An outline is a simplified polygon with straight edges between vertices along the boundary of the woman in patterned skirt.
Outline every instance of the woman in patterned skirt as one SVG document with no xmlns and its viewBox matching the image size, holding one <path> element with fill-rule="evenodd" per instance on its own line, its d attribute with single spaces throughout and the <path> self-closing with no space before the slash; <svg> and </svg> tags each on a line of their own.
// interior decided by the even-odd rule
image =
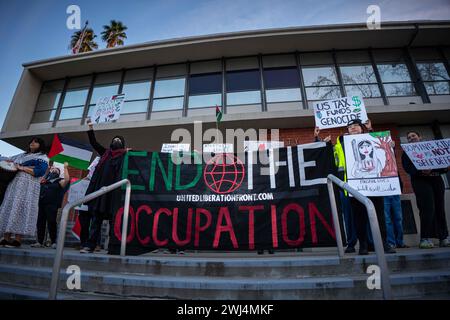
<svg viewBox="0 0 450 320">
<path fill-rule="evenodd" d="M 45 143 L 41 138 L 33 137 L 30 142 L 27 152 L 11 157 L 10 160 L 16 164 L 18 172 L 7 188 L 3 202 L 0 207 L 0 233 L 4 235 L 0 242 L 0 246 L 13 247 L 20 247 L 22 236 L 28 235 L 35 236 L 36 226 L 38 214 L 38 206 L 40 190 L 40 177 L 43 177 L 48 167 L 48 159 L 45 153 Z M 12 237 L 13 233 L 15 237 L 13 241 Z"/>
</svg>

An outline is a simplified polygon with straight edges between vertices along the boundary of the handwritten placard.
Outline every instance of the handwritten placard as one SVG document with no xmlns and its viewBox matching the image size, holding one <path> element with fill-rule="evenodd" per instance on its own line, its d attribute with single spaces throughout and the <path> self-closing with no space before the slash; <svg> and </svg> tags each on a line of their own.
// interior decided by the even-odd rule
<svg viewBox="0 0 450 320">
<path fill-rule="evenodd" d="M 114 121 L 119 119 L 121 113 L 125 98 L 125 94 L 116 95 L 105 97 L 99 98 L 96 105 L 93 110 L 92 116 L 93 122 L 98 123 L 96 124 L 102 123 L 106 123 Z"/>
<path fill-rule="evenodd" d="M 394 151 L 391 145 L 392 139 L 388 130 L 383 132 L 378 132 L 365 134 L 351 135 L 344 136 L 344 143 L 346 162 L 346 172 L 349 185 L 366 196 L 377 196 L 400 195 L 401 191 Z"/>
<path fill-rule="evenodd" d="M 414 165 L 418 170 L 424 170 L 439 169 L 446 168 L 450 166 L 450 139 L 443 139 L 439 140 L 436 140 L 405 144 L 401 144 L 401 146 Z"/>
<path fill-rule="evenodd" d="M 358 96 L 350 96 L 337 99 L 318 102 L 314 104 L 314 113 L 316 126 L 322 129 L 326 129 L 346 126 L 350 120 L 359 119 L 364 123 L 368 120 L 365 105 L 362 97 Z"/>
</svg>

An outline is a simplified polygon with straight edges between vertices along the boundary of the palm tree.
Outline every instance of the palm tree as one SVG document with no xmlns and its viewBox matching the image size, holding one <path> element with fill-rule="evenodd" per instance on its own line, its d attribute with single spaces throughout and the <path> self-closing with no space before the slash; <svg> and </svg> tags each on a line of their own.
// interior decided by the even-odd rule
<svg viewBox="0 0 450 320">
<path fill-rule="evenodd" d="M 123 40 L 127 38 L 125 31 L 127 28 L 126 26 L 122 24 L 122 22 L 114 20 L 110 20 L 110 25 L 104 25 L 103 27 L 104 31 L 100 34 L 102 34 L 102 40 L 107 43 L 107 48 L 111 48 L 116 46 L 119 45 L 124 45 L 124 41 Z"/>
<path fill-rule="evenodd" d="M 69 49 L 73 50 L 74 53 L 80 53 L 93 51 L 93 50 L 98 48 L 98 44 L 93 40 L 97 37 L 94 32 L 92 28 L 86 28 L 85 30 L 81 30 L 77 31 L 72 35 L 70 44 Z M 83 37 L 81 41 L 81 43 L 79 43 L 80 37 Z M 79 46 L 79 49 L 76 49 L 77 46 Z"/>
</svg>

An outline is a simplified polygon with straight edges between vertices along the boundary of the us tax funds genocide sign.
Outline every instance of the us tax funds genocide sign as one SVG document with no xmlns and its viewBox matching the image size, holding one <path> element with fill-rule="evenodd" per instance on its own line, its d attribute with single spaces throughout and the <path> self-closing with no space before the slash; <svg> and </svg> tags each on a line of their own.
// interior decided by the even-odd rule
<svg viewBox="0 0 450 320">
<path fill-rule="evenodd" d="M 127 240 L 127 254 L 133 255 L 142 254 L 158 248 L 171 248 L 201 250 L 232 250 L 283 249 L 305 247 L 336 246 L 336 242 L 326 182 L 327 175 L 335 172 L 332 145 L 319 142 L 278 149 L 278 160 L 273 150 L 240 154 L 224 153 L 214 155 L 206 161 L 200 160 L 199 154 L 190 152 L 178 153 L 174 157 L 166 153 L 141 151 L 129 151 L 125 157 L 121 177 L 130 179 L 132 187 Z M 119 189 L 117 193 L 111 231 L 109 254 L 119 254 L 124 207 L 123 203 L 125 192 Z M 260 157 L 267 157 L 267 164 L 257 161 Z M 268 172 L 261 175 L 262 169 Z"/>
</svg>

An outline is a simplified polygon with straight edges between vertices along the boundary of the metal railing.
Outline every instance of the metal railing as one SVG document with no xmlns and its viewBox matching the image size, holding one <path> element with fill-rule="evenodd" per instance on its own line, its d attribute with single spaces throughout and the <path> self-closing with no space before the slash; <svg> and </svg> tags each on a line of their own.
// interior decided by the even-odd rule
<svg viewBox="0 0 450 320">
<path fill-rule="evenodd" d="M 126 189 L 124 209 L 120 255 L 125 257 L 127 232 L 131 191 L 131 183 L 127 178 L 108 186 L 103 187 L 79 200 L 66 204 L 62 212 L 55 256 L 52 273 L 50 289 L 48 298 L 52 300 L 56 299 L 61 263 L 63 253 L 67 224 L 68 216 L 71 209 L 77 206 L 90 201 L 120 187 L 126 183 Z"/>
<path fill-rule="evenodd" d="M 383 241 L 381 237 L 378 221 L 375 208 L 371 200 L 335 176 L 331 174 L 327 176 L 327 184 L 329 193 L 331 208 L 335 230 L 339 256 L 344 257 L 344 252 L 337 207 L 336 202 L 333 185 L 333 183 L 342 189 L 346 190 L 349 193 L 366 207 L 368 216 L 369 224 L 371 229 L 377 261 L 381 274 L 381 285 L 384 299 L 392 299 L 389 271 L 387 267 L 387 263 L 385 258 Z"/>
</svg>

